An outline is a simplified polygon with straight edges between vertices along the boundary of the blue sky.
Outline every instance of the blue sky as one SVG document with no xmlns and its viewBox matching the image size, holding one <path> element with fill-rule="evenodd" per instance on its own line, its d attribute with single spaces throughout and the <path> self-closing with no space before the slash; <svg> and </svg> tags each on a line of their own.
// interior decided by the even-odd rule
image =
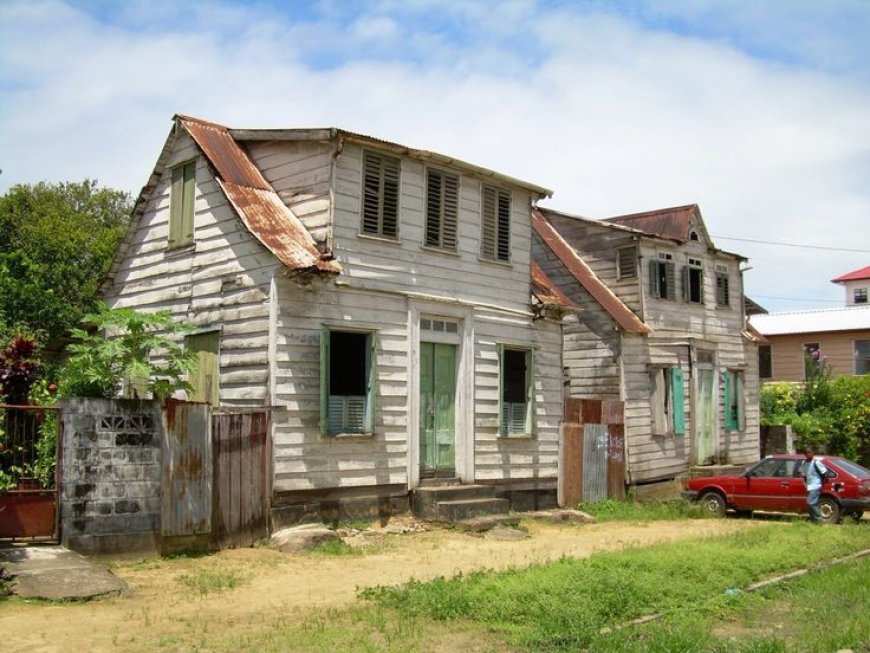
<svg viewBox="0 0 870 653">
<path fill-rule="evenodd" d="M 206 2 L 165 0 L 0 0 L 0 191 L 14 184 L 89 178 L 136 193 L 146 181 L 175 113 L 186 113 L 237 127 L 337 126 L 461 158 L 554 189 L 550 207 L 594 218 L 697 202 L 720 248 L 748 255 L 747 292 L 771 310 L 836 307 L 843 294 L 829 279 L 870 263 L 870 4 L 864 0 L 807 0 L 459 1 L 431 0 Z M 772 246 L 730 238 L 807 244 L 829 250 Z"/>
</svg>

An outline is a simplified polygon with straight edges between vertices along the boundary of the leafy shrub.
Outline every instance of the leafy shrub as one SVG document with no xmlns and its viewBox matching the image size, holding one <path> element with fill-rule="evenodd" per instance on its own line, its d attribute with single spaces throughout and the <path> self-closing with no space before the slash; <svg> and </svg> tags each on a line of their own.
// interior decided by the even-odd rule
<svg viewBox="0 0 870 653">
<path fill-rule="evenodd" d="M 113 398 L 118 392 L 127 397 L 138 397 L 150 394 L 161 400 L 171 396 L 175 390 L 191 388 L 183 378 L 195 368 L 196 354 L 185 350 L 182 343 L 171 335 L 189 330 L 187 326 L 174 322 L 169 311 L 143 313 L 128 309 L 109 309 L 103 305 L 99 312 L 84 319 L 98 326 L 98 331 L 93 334 L 77 328 L 72 332 L 79 342 L 69 346 L 71 356 L 61 375 L 60 391 L 65 396 Z"/>
</svg>

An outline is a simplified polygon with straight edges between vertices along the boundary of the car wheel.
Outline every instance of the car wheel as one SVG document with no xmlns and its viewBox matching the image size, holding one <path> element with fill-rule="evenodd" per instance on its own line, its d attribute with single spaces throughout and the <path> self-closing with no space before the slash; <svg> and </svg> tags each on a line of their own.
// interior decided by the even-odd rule
<svg viewBox="0 0 870 653">
<path fill-rule="evenodd" d="M 699 502 L 705 513 L 711 516 L 722 517 L 726 514 L 727 505 L 723 496 L 718 491 L 706 491 L 699 498 Z"/>
<path fill-rule="evenodd" d="M 840 507 L 837 501 L 830 497 L 822 497 L 819 501 L 818 506 L 821 513 L 822 523 L 829 524 L 837 524 L 840 520 Z"/>
</svg>

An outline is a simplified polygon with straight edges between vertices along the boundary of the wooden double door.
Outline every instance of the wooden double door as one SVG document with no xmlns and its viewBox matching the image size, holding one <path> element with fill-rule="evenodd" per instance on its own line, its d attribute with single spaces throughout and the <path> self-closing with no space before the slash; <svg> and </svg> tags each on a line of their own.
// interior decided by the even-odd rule
<svg viewBox="0 0 870 653">
<path fill-rule="evenodd" d="M 421 342 L 420 349 L 420 478 L 451 477 L 455 476 L 456 433 L 456 409 L 457 365 L 456 361 L 457 345 L 431 342 Z"/>
</svg>

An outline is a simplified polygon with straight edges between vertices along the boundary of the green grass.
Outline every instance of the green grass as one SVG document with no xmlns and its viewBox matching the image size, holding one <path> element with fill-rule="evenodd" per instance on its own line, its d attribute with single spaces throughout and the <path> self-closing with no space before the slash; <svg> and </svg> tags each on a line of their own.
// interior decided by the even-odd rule
<svg viewBox="0 0 870 653">
<path fill-rule="evenodd" d="M 335 539 L 322 542 L 312 547 L 308 552 L 313 555 L 328 556 L 357 556 L 363 554 L 363 550 L 350 546 L 340 539 Z"/>
<path fill-rule="evenodd" d="M 652 500 L 641 503 L 630 501 L 604 500 L 604 501 L 580 504 L 578 509 L 594 516 L 600 521 L 653 521 L 703 518 L 708 517 L 697 503 L 691 502 L 681 499 L 667 501 Z"/>
<path fill-rule="evenodd" d="M 484 628 L 498 632 L 511 645 L 538 651 L 599 650 L 599 631 L 656 612 L 686 622 L 709 619 L 745 600 L 742 593 L 725 593 L 728 589 L 741 588 L 763 578 L 792 570 L 870 546 L 870 533 L 863 525 L 820 529 L 804 522 L 757 529 L 724 538 L 677 543 L 596 555 L 583 560 L 565 559 L 555 563 L 499 573 L 480 572 L 451 579 L 439 579 L 426 583 L 413 582 L 397 588 L 379 588 L 364 591 L 362 595 L 405 615 L 442 620 L 472 620 Z M 659 627 L 669 637 L 686 639 L 675 648 L 658 650 L 701 650 L 693 644 L 704 632 L 688 625 L 675 629 L 669 620 L 666 625 L 648 628 L 654 636 Z"/>
<path fill-rule="evenodd" d="M 221 592 L 235 588 L 248 579 L 247 575 L 239 571 L 224 569 L 212 570 L 199 570 L 177 576 L 177 581 L 193 590 L 202 596 L 212 593 Z"/>
</svg>

